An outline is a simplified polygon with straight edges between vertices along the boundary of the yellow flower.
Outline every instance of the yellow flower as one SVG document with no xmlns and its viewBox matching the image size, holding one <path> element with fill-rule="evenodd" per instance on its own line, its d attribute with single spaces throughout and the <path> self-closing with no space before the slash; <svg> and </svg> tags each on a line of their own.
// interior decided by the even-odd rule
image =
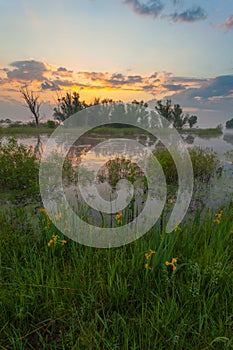
<svg viewBox="0 0 233 350">
<path fill-rule="evenodd" d="M 149 264 L 147 263 L 144 265 L 147 270 L 149 268 Z"/>
<path fill-rule="evenodd" d="M 59 214 L 55 215 L 55 219 L 57 220 L 61 219 L 62 215 L 61 211 Z"/>
<path fill-rule="evenodd" d="M 167 261 L 165 263 L 166 266 L 172 266 L 173 271 L 175 271 L 177 267 L 176 266 L 175 264 L 177 263 L 177 258 L 173 258 L 171 262 Z"/>
<path fill-rule="evenodd" d="M 215 222 L 219 224 L 220 224 L 220 220 L 223 214 L 223 210 L 220 210 L 219 212 L 214 215 L 218 218 L 214 220 L 212 221 Z"/>
<path fill-rule="evenodd" d="M 62 245 L 64 245 L 68 242 L 66 240 L 62 240 Z"/>
<path fill-rule="evenodd" d="M 47 215 L 47 212 L 45 208 L 40 208 L 39 211 L 40 209 L 40 213 L 42 213 L 46 215 Z"/>
<path fill-rule="evenodd" d="M 115 219 L 118 220 L 123 216 L 122 212 L 120 212 L 116 214 Z"/>
<path fill-rule="evenodd" d="M 55 234 L 52 235 L 53 239 L 53 243 L 56 244 L 59 237 L 58 235 L 53 235 Z"/>
<path fill-rule="evenodd" d="M 174 202 L 174 200 L 172 199 L 168 199 L 168 203 L 171 204 L 175 203 Z"/>
<path fill-rule="evenodd" d="M 48 242 L 48 247 L 50 247 L 54 242 L 55 241 L 51 240 Z"/>
<path fill-rule="evenodd" d="M 146 260 L 149 260 L 150 256 L 150 254 L 149 253 L 145 253 Z"/>
</svg>

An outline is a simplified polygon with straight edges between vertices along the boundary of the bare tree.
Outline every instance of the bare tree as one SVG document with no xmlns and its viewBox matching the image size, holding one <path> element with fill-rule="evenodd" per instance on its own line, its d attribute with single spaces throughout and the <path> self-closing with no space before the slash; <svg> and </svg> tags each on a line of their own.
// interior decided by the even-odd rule
<svg viewBox="0 0 233 350">
<path fill-rule="evenodd" d="M 34 92 L 27 89 L 29 88 L 25 87 L 21 87 L 19 90 L 24 99 L 26 103 L 26 105 L 30 110 L 33 115 L 37 128 L 39 125 L 40 109 L 41 103 L 38 102 L 39 95 L 38 95 Z"/>
</svg>

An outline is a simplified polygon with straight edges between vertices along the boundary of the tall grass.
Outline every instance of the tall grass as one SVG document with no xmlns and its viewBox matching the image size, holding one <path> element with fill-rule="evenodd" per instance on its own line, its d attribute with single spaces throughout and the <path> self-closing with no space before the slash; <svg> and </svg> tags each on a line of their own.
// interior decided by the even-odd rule
<svg viewBox="0 0 233 350">
<path fill-rule="evenodd" d="M 0 350 L 59 349 L 85 349 L 133 349 L 137 350 L 152 349 L 160 350 L 169 349 L 179 350 L 204 349 L 233 349 L 233 305 L 232 301 L 233 287 L 233 211 L 232 204 L 226 208 L 220 208 L 218 213 L 206 212 L 204 216 L 197 212 L 193 218 L 188 218 L 170 234 L 164 232 L 163 225 L 157 223 L 146 235 L 134 242 L 123 247 L 111 249 L 98 249 L 81 245 L 62 235 L 51 223 L 44 210 L 39 210 L 37 191 L 36 161 L 34 156 L 23 147 L 17 148 L 14 139 L 5 145 L 1 145 L 0 164 L 0 188 L 10 191 L 11 201 L 7 200 L 7 193 L 1 202 L 0 215 Z M 35 199 L 35 203 L 25 201 L 22 208 L 17 201 L 12 201 L 12 195 L 18 187 L 27 197 L 31 196 Z M 212 157 L 207 153 L 206 169 L 211 172 Z M 168 210 L 172 210 L 174 203 L 171 199 L 167 205 Z M 171 161 L 166 158 L 163 166 L 166 174 L 165 165 Z M 198 153 L 198 158 L 193 155 L 193 159 L 198 159 L 203 155 Z M 34 183 L 32 187 L 28 185 L 32 178 Z M 22 183 L 17 181 L 22 174 Z M 25 162 L 22 167 L 22 153 Z M 203 169 L 203 162 L 197 165 Z"/>
<path fill-rule="evenodd" d="M 126 246 L 114 249 L 97 249 L 80 245 L 68 239 L 66 245 L 56 245 L 55 250 L 48 246 L 48 239 L 43 221 L 45 214 L 34 214 L 15 207 L 10 207 L 0 214 L 1 236 L 0 254 L 1 258 L 0 272 L 1 280 L 0 349 L 174 349 L 233 349 L 233 305 L 232 301 L 233 285 L 233 211 L 231 206 L 217 216 L 212 213 L 206 215 L 204 221 L 200 221 L 200 215 L 170 234 L 160 231 L 158 224 L 142 238 Z M 40 218 L 40 225 L 36 230 L 33 223 L 36 216 Z M 173 266 L 165 264 L 174 258 L 178 260 Z M 151 248 L 156 254 L 148 254 Z"/>
</svg>

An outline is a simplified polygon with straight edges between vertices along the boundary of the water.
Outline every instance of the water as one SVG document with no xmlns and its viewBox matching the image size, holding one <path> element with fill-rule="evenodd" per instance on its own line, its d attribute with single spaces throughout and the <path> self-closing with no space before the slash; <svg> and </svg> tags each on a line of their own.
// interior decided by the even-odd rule
<svg viewBox="0 0 233 350">
<path fill-rule="evenodd" d="M 194 135 L 189 135 L 187 138 L 187 146 L 188 148 L 196 146 L 203 148 L 209 148 L 216 152 L 223 168 L 222 176 L 218 178 L 216 177 L 212 180 L 209 187 L 203 192 L 199 194 L 202 202 L 207 208 L 216 209 L 230 201 L 233 197 L 233 130 L 224 130 L 222 135 L 215 137 L 201 137 Z M 105 136 L 97 138 L 95 137 L 83 137 L 80 144 L 76 146 L 75 153 L 81 155 L 83 150 L 89 151 L 86 156 L 86 158 L 90 163 L 101 164 L 108 159 L 109 153 L 113 155 L 113 150 L 107 148 L 98 153 L 99 152 L 90 150 L 99 143 L 107 139 Z M 48 136 L 43 134 L 39 136 L 18 136 L 17 139 L 19 143 L 33 147 L 38 155 L 41 156 L 46 143 L 48 139 Z M 153 141 L 146 137 L 142 136 L 144 145 L 150 146 L 153 145 Z M 7 140 L 8 136 L 1 137 L 3 142 Z M 116 151 L 114 156 L 120 156 Z"/>
</svg>

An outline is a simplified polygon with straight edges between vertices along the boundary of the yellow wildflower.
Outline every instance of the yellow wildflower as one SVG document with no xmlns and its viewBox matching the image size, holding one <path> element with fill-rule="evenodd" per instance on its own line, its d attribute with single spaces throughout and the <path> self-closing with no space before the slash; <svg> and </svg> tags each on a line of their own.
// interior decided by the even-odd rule
<svg viewBox="0 0 233 350">
<path fill-rule="evenodd" d="M 172 199 L 168 199 L 168 203 L 171 204 L 175 203 L 173 202 L 175 201 L 171 198 Z"/>
<path fill-rule="evenodd" d="M 55 241 L 51 240 L 48 242 L 48 247 L 50 247 L 54 242 Z"/>
<path fill-rule="evenodd" d="M 147 263 L 144 265 L 147 270 L 149 268 L 149 264 Z"/>
<path fill-rule="evenodd" d="M 150 254 L 149 253 L 145 253 L 146 260 L 149 260 L 150 256 Z"/>
<path fill-rule="evenodd" d="M 154 250 L 150 249 L 151 250 L 147 253 L 145 253 L 146 260 L 149 260 L 152 255 L 156 253 Z"/>
<path fill-rule="evenodd" d="M 66 240 L 62 240 L 62 245 L 64 245 L 68 242 Z"/>
<path fill-rule="evenodd" d="M 39 211 L 40 209 L 40 213 L 42 213 L 46 215 L 47 215 L 47 212 L 45 208 L 40 208 Z"/>
<path fill-rule="evenodd" d="M 216 219 L 213 220 L 214 223 L 220 224 L 221 220 L 220 220 L 223 214 L 223 210 L 220 210 L 219 212 L 215 214 Z"/>
<path fill-rule="evenodd" d="M 116 214 L 115 219 L 118 220 L 123 216 L 122 212 L 120 212 Z"/>
<path fill-rule="evenodd" d="M 61 211 L 59 214 L 55 215 L 55 219 L 57 220 L 61 219 L 62 215 Z"/>
<path fill-rule="evenodd" d="M 177 267 L 176 266 L 175 264 L 177 263 L 177 258 L 173 258 L 171 262 L 167 261 L 165 263 L 166 266 L 172 266 L 173 271 L 175 271 Z"/>
</svg>

